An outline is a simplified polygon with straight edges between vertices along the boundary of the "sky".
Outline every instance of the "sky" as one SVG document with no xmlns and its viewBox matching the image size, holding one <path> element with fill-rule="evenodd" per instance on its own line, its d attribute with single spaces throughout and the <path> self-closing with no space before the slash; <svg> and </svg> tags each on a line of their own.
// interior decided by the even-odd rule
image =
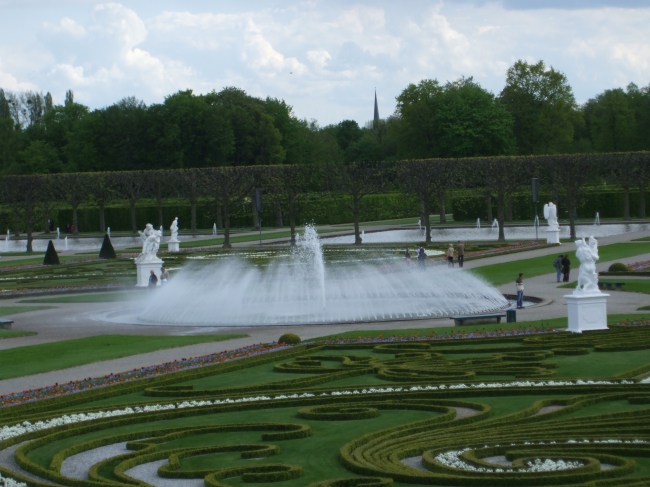
<svg viewBox="0 0 650 487">
<path fill-rule="evenodd" d="M 99 109 L 132 95 L 148 104 L 163 102 L 166 95 L 189 88 L 200 94 L 234 85 L 253 96 L 285 99 L 300 119 L 315 120 L 322 126 L 350 118 L 362 124 L 372 119 L 375 88 L 382 118 L 394 113 L 395 99 L 409 84 L 430 78 L 443 82 L 471 76 L 485 88 L 497 95 L 503 87 L 507 70 L 518 58 L 533 63 L 541 60 L 566 75 L 580 104 L 607 89 L 626 87 L 631 81 L 642 87 L 650 84 L 650 0 L 399 0 L 326 1 L 220 0 L 142 0 L 104 3 L 90 0 L 0 0 L 0 88 L 11 91 L 33 90 L 52 93 L 55 103 L 62 103 L 66 89 L 74 90 L 75 101 Z"/>
</svg>

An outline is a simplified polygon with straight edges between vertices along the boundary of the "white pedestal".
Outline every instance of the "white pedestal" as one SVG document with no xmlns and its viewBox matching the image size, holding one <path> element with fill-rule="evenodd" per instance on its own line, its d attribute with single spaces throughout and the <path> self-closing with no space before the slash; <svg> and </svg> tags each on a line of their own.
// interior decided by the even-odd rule
<svg viewBox="0 0 650 487">
<path fill-rule="evenodd" d="M 174 253 L 175 253 L 179 252 L 180 248 L 180 241 L 170 241 L 172 240 L 168 241 L 168 248 L 169 252 Z"/>
<path fill-rule="evenodd" d="M 548 229 L 546 230 L 547 238 L 547 244 L 560 244 L 560 236 L 559 238 L 560 230 L 558 229 Z"/>
<path fill-rule="evenodd" d="M 567 299 L 568 305 L 568 331 L 578 333 L 589 330 L 607 330 L 607 317 L 606 300 L 609 294 L 601 293 L 593 293 L 591 294 L 573 294 L 563 296 Z"/>
<path fill-rule="evenodd" d="M 150 271 L 153 270 L 158 278 L 157 286 L 160 286 L 160 268 L 164 266 L 164 261 L 160 260 L 155 261 L 140 263 L 136 263 L 137 271 L 137 282 L 136 287 L 148 287 L 149 281 Z"/>
</svg>

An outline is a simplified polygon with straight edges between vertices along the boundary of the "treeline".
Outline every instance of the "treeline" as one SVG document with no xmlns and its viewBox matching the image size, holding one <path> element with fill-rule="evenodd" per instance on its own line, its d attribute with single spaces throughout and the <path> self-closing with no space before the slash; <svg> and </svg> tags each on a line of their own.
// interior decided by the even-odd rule
<svg viewBox="0 0 650 487">
<path fill-rule="evenodd" d="M 534 65 L 519 60 L 508 70 L 504 89 L 497 95 L 492 94 L 469 77 L 442 84 L 436 80 L 426 80 L 407 86 L 397 97 L 397 109 L 389 118 L 369 122 L 362 127 L 350 120 L 322 127 L 315 121 L 300 120 L 286 101 L 274 98 L 258 99 L 232 87 L 202 95 L 186 90 L 169 95 L 163 103 L 148 106 L 134 98 L 126 98 L 110 106 L 94 110 L 76 102 L 70 90 L 62 104 L 55 104 L 50 94 L 32 92 L 14 93 L 0 91 L 0 174 L 45 174 L 286 164 L 315 167 L 308 182 L 310 191 L 330 190 L 328 179 L 319 179 L 331 164 L 347 164 L 353 161 L 384 161 L 389 163 L 407 159 L 480 157 L 504 155 L 533 155 L 637 151 L 650 150 L 650 86 L 643 88 L 630 84 L 627 88 L 607 90 L 580 106 L 565 75 L 540 61 Z"/>
<path fill-rule="evenodd" d="M 317 173 L 312 166 L 294 165 L 264 165 L 212 167 L 164 170 L 69 173 L 49 175 L 6 175 L 2 177 L 2 202 L 12 210 L 16 230 L 23 227 L 27 235 L 27 251 L 31 251 L 33 231 L 47 226 L 54 208 L 64 206 L 72 210 L 74 231 L 79 232 L 77 212 L 81 204 L 94 204 L 99 210 L 100 230 L 105 231 L 104 210 L 109 203 L 118 199 L 128 201 L 131 212 L 131 231 L 137 232 L 136 204 L 144 198 L 154 198 L 157 204 L 159 225 L 163 225 L 163 206 L 167 198 L 185 198 L 191 209 L 190 230 L 196 231 L 198 205 L 211 208 L 211 215 L 224 233 L 224 247 L 230 247 L 230 219 L 239 205 L 254 204 L 252 197 L 257 187 L 263 190 L 265 204 L 288 214 L 292 245 L 295 241 L 296 216 L 309 198 L 308 189 L 314 178 L 327 182 L 330 194 L 343 195 L 355 229 L 355 244 L 362 244 L 359 228 L 360 215 L 363 201 L 369 195 L 381 193 L 396 187 L 419 203 L 419 208 L 413 208 L 413 214 L 419 214 L 426 231 L 427 242 L 431 240 L 429 214 L 436 208 L 444 224 L 446 211 L 445 203 L 455 190 L 468 189 L 484 197 L 491 218 L 492 202 L 496 200 L 499 240 L 504 240 L 504 223 L 513 195 L 528 184 L 531 177 L 537 177 L 555 202 L 569 212 L 571 235 L 575 239 L 575 217 L 589 186 L 617 183 L 624 192 L 624 219 L 630 218 L 629 194 L 632 187 L 639 190 L 639 217 L 645 217 L 645 190 L 650 178 L 650 151 L 598 154 L 577 154 L 424 159 L 393 162 L 386 161 L 356 162 L 323 166 Z"/>
</svg>

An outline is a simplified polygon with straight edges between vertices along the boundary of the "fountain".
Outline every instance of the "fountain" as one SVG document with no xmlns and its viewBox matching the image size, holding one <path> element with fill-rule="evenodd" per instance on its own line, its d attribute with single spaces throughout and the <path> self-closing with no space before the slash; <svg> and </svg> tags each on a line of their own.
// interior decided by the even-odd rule
<svg viewBox="0 0 650 487">
<path fill-rule="evenodd" d="M 600 225 L 600 221 L 599 212 L 596 212 L 595 220 L 594 225 Z"/>
<path fill-rule="evenodd" d="M 332 251 L 336 258 L 325 258 L 329 251 L 324 251 L 315 228 L 307 225 L 295 248 L 282 250 L 282 257 L 255 264 L 233 256 L 221 257 L 212 262 L 199 259 L 181 269 L 167 285 L 151 295 L 138 315 L 139 321 L 150 324 L 201 326 L 245 326 L 341 323 L 403 320 L 502 310 L 508 308 L 508 302 L 496 289 L 470 273 L 458 273 L 444 265 L 430 263 L 425 272 L 403 265 L 402 259 L 383 261 L 385 253 L 375 254 L 370 250 L 349 252 Z"/>
<path fill-rule="evenodd" d="M 481 227 L 480 218 L 477 218 L 476 227 L 478 229 L 482 228 Z"/>
<path fill-rule="evenodd" d="M 492 228 L 497 228 L 497 229 L 499 228 L 499 224 L 497 219 L 495 217 L 494 221 L 493 219 Z"/>
<path fill-rule="evenodd" d="M 60 230 L 58 226 L 56 230 L 57 234 L 57 240 L 61 239 L 60 238 Z"/>
<path fill-rule="evenodd" d="M 422 222 L 420 218 L 418 221 L 418 225 L 420 232 L 422 229 Z"/>
<path fill-rule="evenodd" d="M 534 227 L 537 228 L 540 226 L 540 221 L 538 215 L 535 215 L 534 223 Z"/>
<path fill-rule="evenodd" d="M 213 236 L 217 236 L 217 226 L 215 222 L 213 225 Z"/>
<path fill-rule="evenodd" d="M 63 250 L 68 251 L 68 237 L 66 236 L 64 240 L 65 244 L 65 249 Z"/>
<path fill-rule="evenodd" d="M 107 234 L 110 239 L 111 236 L 110 227 L 107 227 Z"/>
<path fill-rule="evenodd" d="M 5 241 L 5 247 L 6 247 L 5 251 L 8 252 L 9 252 L 9 243 L 10 235 L 10 231 L 8 228 L 7 233 L 7 235 Z"/>
</svg>

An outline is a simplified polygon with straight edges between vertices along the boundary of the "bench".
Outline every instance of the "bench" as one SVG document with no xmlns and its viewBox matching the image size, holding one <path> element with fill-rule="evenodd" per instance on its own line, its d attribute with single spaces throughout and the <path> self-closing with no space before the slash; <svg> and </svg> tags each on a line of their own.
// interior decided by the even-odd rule
<svg viewBox="0 0 650 487">
<path fill-rule="evenodd" d="M 506 317 L 506 314 L 500 313 L 493 314 L 482 314 L 463 316 L 452 316 L 451 318 L 454 320 L 455 326 L 461 326 L 467 324 L 480 324 L 491 323 L 495 321 L 495 319 L 497 324 L 501 323 L 501 319 Z"/>
<path fill-rule="evenodd" d="M 6 329 L 8 330 L 12 328 L 12 324 L 15 322 L 12 320 L 4 319 L 0 319 L 0 329 Z"/>
<path fill-rule="evenodd" d="M 607 290 L 611 290 L 615 289 L 617 290 L 621 290 L 623 285 L 626 283 L 622 282 L 618 282 L 600 281 L 598 284 L 599 288 L 601 289 L 605 288 Z"/>
</svg>

